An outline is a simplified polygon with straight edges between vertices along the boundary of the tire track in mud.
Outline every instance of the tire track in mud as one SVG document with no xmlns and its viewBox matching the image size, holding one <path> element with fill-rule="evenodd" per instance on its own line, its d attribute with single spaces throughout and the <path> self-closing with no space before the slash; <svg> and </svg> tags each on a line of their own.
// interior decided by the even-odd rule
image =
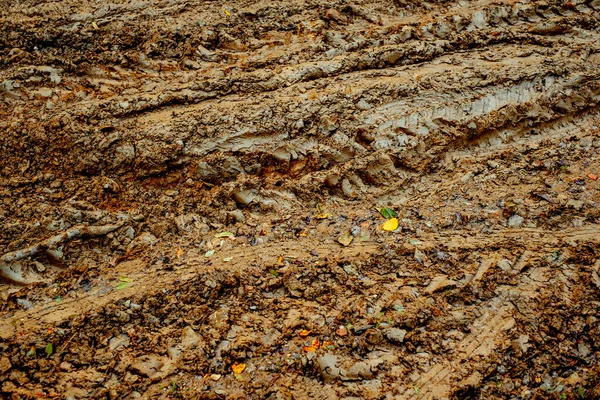
<svg viewBox="0 0 600 400">
<path fill-rule="evenodd" d="M 519 270 L 525 265 L 533 262 L 527 258 L 534 252 L 548 252 L 563 248 L 565 243 L 578 243 L 573 246 L 598 246 L 600 228 L 593 226 L 585 228 L 551 234 L 544 230 L 520 229 L 501 232 L 496 235 L 477 235 L 461 239 L 452 233 L 428 235 L 420 238 L 422 249 L 433 248 L 453 254 L 504 248 L 519 249 L 524 254 L 514 265 L 517 284 L 512 284 L 508 289 L 496 288 L 498 295 L 475 304 L 452 307 L 451 314 L 444 313 L 426 323 L 427 331 L 435 331 L 435 324 L 449 324 L 450 331 L 457 332 L 455 318 L 470 327 L 467 334 L 462 333 L 445 344 L 449 359 L 440 363 L 423 361 L 421 352 L 410 356 L 398 348 L 390 347 L 385 351 L 403 355 L 404 363 L 412 363 L 414 367 L 404 373 L 413 381 L 407 388 L 397 384 L 395 372 L 385 368 L 378 373 L 391 378 L 381 389 L 392 391 L 404 398 L 433 398 L 446 397 L 450 390 L 465 385 L 479 385 L 484 377 L 481 372 L 495 350 L 507 348 L 511 342 L 508 332 L 515 324 L 513 302 L 531 304 L 532 298 L 541 298 L 550 287 L 551 278 L 540 280 L 543 275 L 551 276 L 553 267 L 536 267 L 537 260 L 526 270 Z M 287 271 L 279 281 L 262 284 L 262 296 L 257 297 L 251 293 L 235 294 L 235 288 L 250 285 L 248 278 L 236 273 L 237 268 L 230 264 L 218 264 L 207 268 L 194 263 L 193 254 L 190 260 L 182 260 L 182 268 L 176 267 L 169 277 L 169 281 L 179 281 L 178 286 L 174 289 L 168 284 L 163 288 L 155 286 L 140 293 L 139 287 L 151 286 L 155 278 L 131 275 L 139 286 L 91 299 L 81 299 L 53 307 L 55 312 L 47 309 L 14 316 L 19 332 L 26 332 L 17 336 L 22 343 L 42 342 L 49 340 L 59 343 L 70 337 L 71 349 L 90 341 L 82 331 L 95 331 L 99 325 L 98 319 L 124 330 L 131 325 L 114 319 L 114 304 L 123 304 L 125 300 L 142 306 L 146 312 L 153 312 L 152 304 L 175 295 L 185 306 L 188 313 L 195 314 L 193 303 L 185 296 L 191 296 L 202 287 L 211 288 L 207 300 L 200 303 L 204 313 L 218 316 L 225 304 L 229 313 L 235 313 L 228 318 L 231 329 L 244 321 L 248 304 L 259 304 L 259 309 L 280 314 L 278 303 L 267 306 L 263 302 L 272 302 L 266 295 L 279 285 L 293 291 Z M 312 308 L 316 316 L 324 312 L 337 316 L 334 321 L 341 321 L 353 314 L 372 293 L 382 293 L 375 289 L 379 281 L 389 287 L 402 287 L 390 296 L 377 296 L 371 307 L 387 309 L 393 304 L 403 304 L 407 311 L 404 319 L 409 327 L 421 311 L 432 308 L 426 297 L 419 297 L 435 271 L 415 271 L 405 266 L 390 274 L 374 269 L 373 260 L 382 259 L 381 248 L 397 241 L 388 239 L 384 244 L 364 243 L 337 253 L 323 243 L 274 244 L 250 257 L 242 252 L 231 253 L 242 257 L 241 264 L 255 265 L 253 258 L 269 258 L 267 254 L 285 254 L 295 260 L 308 263 L 309 259 L 303 259 L 307 248 L 316 248 L 329 263 L 334 259 L 341 265 L 350 261 L 371 281 L 356 285 L 352 280 L 334 290 L 345 291 L 345 306 L 333 310 L 331 305 L 319 298 L 310 304 L 292 300 L 284 309 L 288 322 L 281 328 L 277 325 L 276 340 L 261 344 L 261 352 L 269 353 L 286 344 L 290 346 L 294 341 L 293 330 L 310 323 L 308 317 L 290 317 L 296 307 L 300 309 Z M 165 340 L 181 331 L 181 326 L 172 316 L 169 325 L 160 329 Z M 238 346 L 247 347 L 246 340 L 261 342 L 256 335 L 265 328 L 245 323 L 245 330 L 255 339 L 242 339 Z M 493 271 L 501 257 L 491 255 L 495 261 L 487 262 L 481 284 L 498 273 Z M 152 383 L 162 379 L 160 374 L 135 385 L 151 394 L 157 389 Z M 146 341 L 143 329 L 150 329 L 152 322 L 146 316 L 137 325 L 139 340 Z M 479 278 L 459 282 L 457 290 L 469 292 Z M 395 258 L 400 259 L 414 251 L 414 245 L 397 250 Z M 45 315 L 51 318 L 45 322 L 52 326 L 60 326 L 60 336 L 39 322 Z M 64 379 L 69 379 L 69 373 L 57 372 L 56 387 L 60 388 Z M 335 323 L 316 328 L 324 336 L 328 330 L 335 329 Z M 215 288 L 215 281 L 224 281 L 228 289 Z M 2 336 L 6 339 L 15 335 L 3 327 Z M 57 344 L 56 351 L 69 353 L 68 347 Z M 167 311 L 171 306 L 164 304 L 164 318 L 171 312 L 177 314 L 175 310 Z M 444 296 L 434 292 L 427 295 L 440 300 Z M 147 349 L 133 350 L 137 355 L 147 353 Z M 231 357 L 223 347 L 220 357 Z M 201 335 L 207 338 L 206 329 L 200 327 Z M 91 314 L 81 312 L 89 307 L 85 303 L 89 303 Z M 133 330 L 128 330 L 128 336 L 137 337 Z M 137 318 L 138 311 L 133 311 L 130 318 Z M 223 368 L 218 365 L 212 367 L 217 372 Z M 232 305 L 232 294 L 236 302 L 238 306 Z M 409 289 L 409 297 L 401 295 Z M 201 351 L 210 352 L 211 345 Z M 414 386 L 419 389 L 418 395 L 413 391 Z M 67 356 L 72 363 L 75 359 L 71 356 Z M 301 272 L 296 266 L 292 271 Z M 408 343 L 415 339 L 407 338 Z M 295 387 L 302 394 L 302 389 Z"/>
<path fill-rule="evenodd" d="M 594 342 L 593 311 L 580 309 L 597 295 L 592 258 L 598 255 L 597 187 L 586 176 L 599 167 L 595 140 L 600 124 L 599 1 L 344 2 L 261 5 L 180 2 L 108 4 L 98 2 L 13 5 L 0 15 L 1 120 L 0 249 L 5 252 L 21 248 L 75 224 L 123 223 L 123 228 L 109 237 L 65 246 L 63 261 L 38 258 L 51 281 L 21 289 L 0 287 L 3 300 L 2 346 L 15 370 L 1 391 L 31 395 L 46 381 L 59 395 L 75 387 L 91 396 L 159 395 L 175 373 L 180 373 L 177 384 L 217 398 L 223 386 L 239 394 L 249 390 L 258 398 L 287 393 L 299 398 L 375 397 L 383 392 L 399 398 L 448 398 L 469 390 L 481 397 L 500 395 L 494 380 L 510 376 L 493 372 L 513 357 L 547 382 L 542 369 L 561 370 L 559 361 L 544 362 L 556 321 L 542 316 L 555 298 L 564 308 L 563 319 L 578 319 L 561 344 L 568 349 L 571 336 L 584 343 Z M 206 264 L 205 249 L 215 231 L 235 230 L 250 246 L 227 249 L 234 262 Z M 374 205 L 392 206 L 401 212 L 402 235 L 382 237 L 378 223 L 363 214 Z M 335 362 L 305 355 L 299 329 L 313 329 L 322 340 L 332 341 Z M 43 360 L 27 358 L 25 348 L 42 354 L 45 343 L 55 341 L 60 357 L 73 371 L 54 365 L 54 377 L 48 378 Z M 366 221 L 376 239 L 340 248 L 334 238 Z M 598 348 L 578 349 L 577 367 L 586 390 L 594 390 L 588 365 Z M 229 375 L 231 363 L 246 361 L 255 386 Z M 314 207 L 331 207 L 337 218 L 315 228 Z M 198 339 L 194 361 L 178 355 L 189 337 Z M 335 331 L 348 323 L 369 327 L 338 338 Z M 134 284 L 120 291 L 112 289 L 118 276 L 127 276 Z M 136 260 L 140 236 L 155 243 Z M 78 294 L 54 305 L 51 299 L 70 290 Z M 18 300 L 28 299 L 34 308 L 18 312 Z M 84 295 L 78 288 L 85 281 L 95 289 Z M 130 344 L 115 353 L 115 340 Z M 319 369 L 324 365 L 341 374 L 334 376 Z M 528 228 L 505 229 L 512 221 Z M 104 383 L 89 386 L 85 375 Z M 273 234 L 279 224 L 291 232 Z M 212 383 L 208 373 L 223 376 Z M 436 281 L 449 286 L 430 289 Z M 21 32 L 25 47 L 15 40 Z"/>
</svg>

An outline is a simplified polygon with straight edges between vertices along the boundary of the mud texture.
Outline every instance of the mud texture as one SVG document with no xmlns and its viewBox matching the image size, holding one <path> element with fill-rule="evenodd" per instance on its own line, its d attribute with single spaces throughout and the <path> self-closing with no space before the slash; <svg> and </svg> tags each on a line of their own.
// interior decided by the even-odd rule
<svg viewBox="0 0 600 400">
<path fill-rule="evenodd" d="M 143 398 L 221 399 L 600 399 L 600 73 L 600 0 L 418 1 L 414 0 L 144 1 L 0 1 L 0 398 L 128 399 Z M 390 207 L 398 213 L 399 230 L 384 232 L 378 207 Z"/>
</svg>

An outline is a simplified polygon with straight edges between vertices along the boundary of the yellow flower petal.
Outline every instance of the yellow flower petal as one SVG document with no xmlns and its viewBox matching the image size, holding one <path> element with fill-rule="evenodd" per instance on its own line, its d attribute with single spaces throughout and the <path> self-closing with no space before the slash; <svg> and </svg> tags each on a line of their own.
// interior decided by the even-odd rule
<svg viewBox="0 0 600 400">
<path fill-rule="evenodd" d="M 399 225 L 398 220 L 397 218 L 390 218 L 382 225 L 383 230 L 389 231 L 393 231 L 397 229 Z"/>
</svg>

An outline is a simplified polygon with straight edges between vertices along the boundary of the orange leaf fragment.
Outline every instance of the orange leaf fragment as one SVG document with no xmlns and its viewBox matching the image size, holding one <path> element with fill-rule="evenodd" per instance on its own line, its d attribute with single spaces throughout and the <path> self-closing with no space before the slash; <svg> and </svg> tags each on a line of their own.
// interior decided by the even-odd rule
<svg viewBox="0 0 600 400">
<path fill-rule="evenodd" d="M 312 330 L 305 330 L 307 329 L 303 330 L 299 333 L 300 338 L 301 337 L 305 337 L 309 336 L 312 332 Z"/>
<path fill-rule="evenodd" d="M 587 175 L 588 178 L 595 181 L 598 179 L 598 176 L 594 174 L 591 173 Z"/>
<path fill-rule="evenodd" d="M 310 348 L 311 347 L 315 347 L 313 348 L 317 349 L 322 346 L 321 345 L 321 344 L 318 338 L 315 338 L 311 344 Z"/>
<path fill-rule="evenodd" d="M 231 367 L 232 371 L 236 374 L 240 374 L 245 370 L 246 366 L 246 364 L 242 363 L 234 363 Z"/>
<path fill-rule="evenodd" d="M 312 352 L 316 352 L 317 349 L 315 347 L 309 346 L 305 346 L 304 345 L 303 350 L 308 353 Z"/>
</svg>

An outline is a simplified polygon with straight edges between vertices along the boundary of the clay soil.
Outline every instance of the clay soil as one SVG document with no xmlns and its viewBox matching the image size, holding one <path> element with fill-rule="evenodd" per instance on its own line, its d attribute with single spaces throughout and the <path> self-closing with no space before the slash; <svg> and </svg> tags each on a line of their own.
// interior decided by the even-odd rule
<svg viewBox="0 0 600 400">
<path fill-rule="evenodd" d="M 140 1 L 0 0 L 0 399 L 600 399 L 600 134 L 600 0 L 434 0 Z M 382 206 L 397 212 L 399 227 L 394 231 L 383 230 Z"/>
</svg>

